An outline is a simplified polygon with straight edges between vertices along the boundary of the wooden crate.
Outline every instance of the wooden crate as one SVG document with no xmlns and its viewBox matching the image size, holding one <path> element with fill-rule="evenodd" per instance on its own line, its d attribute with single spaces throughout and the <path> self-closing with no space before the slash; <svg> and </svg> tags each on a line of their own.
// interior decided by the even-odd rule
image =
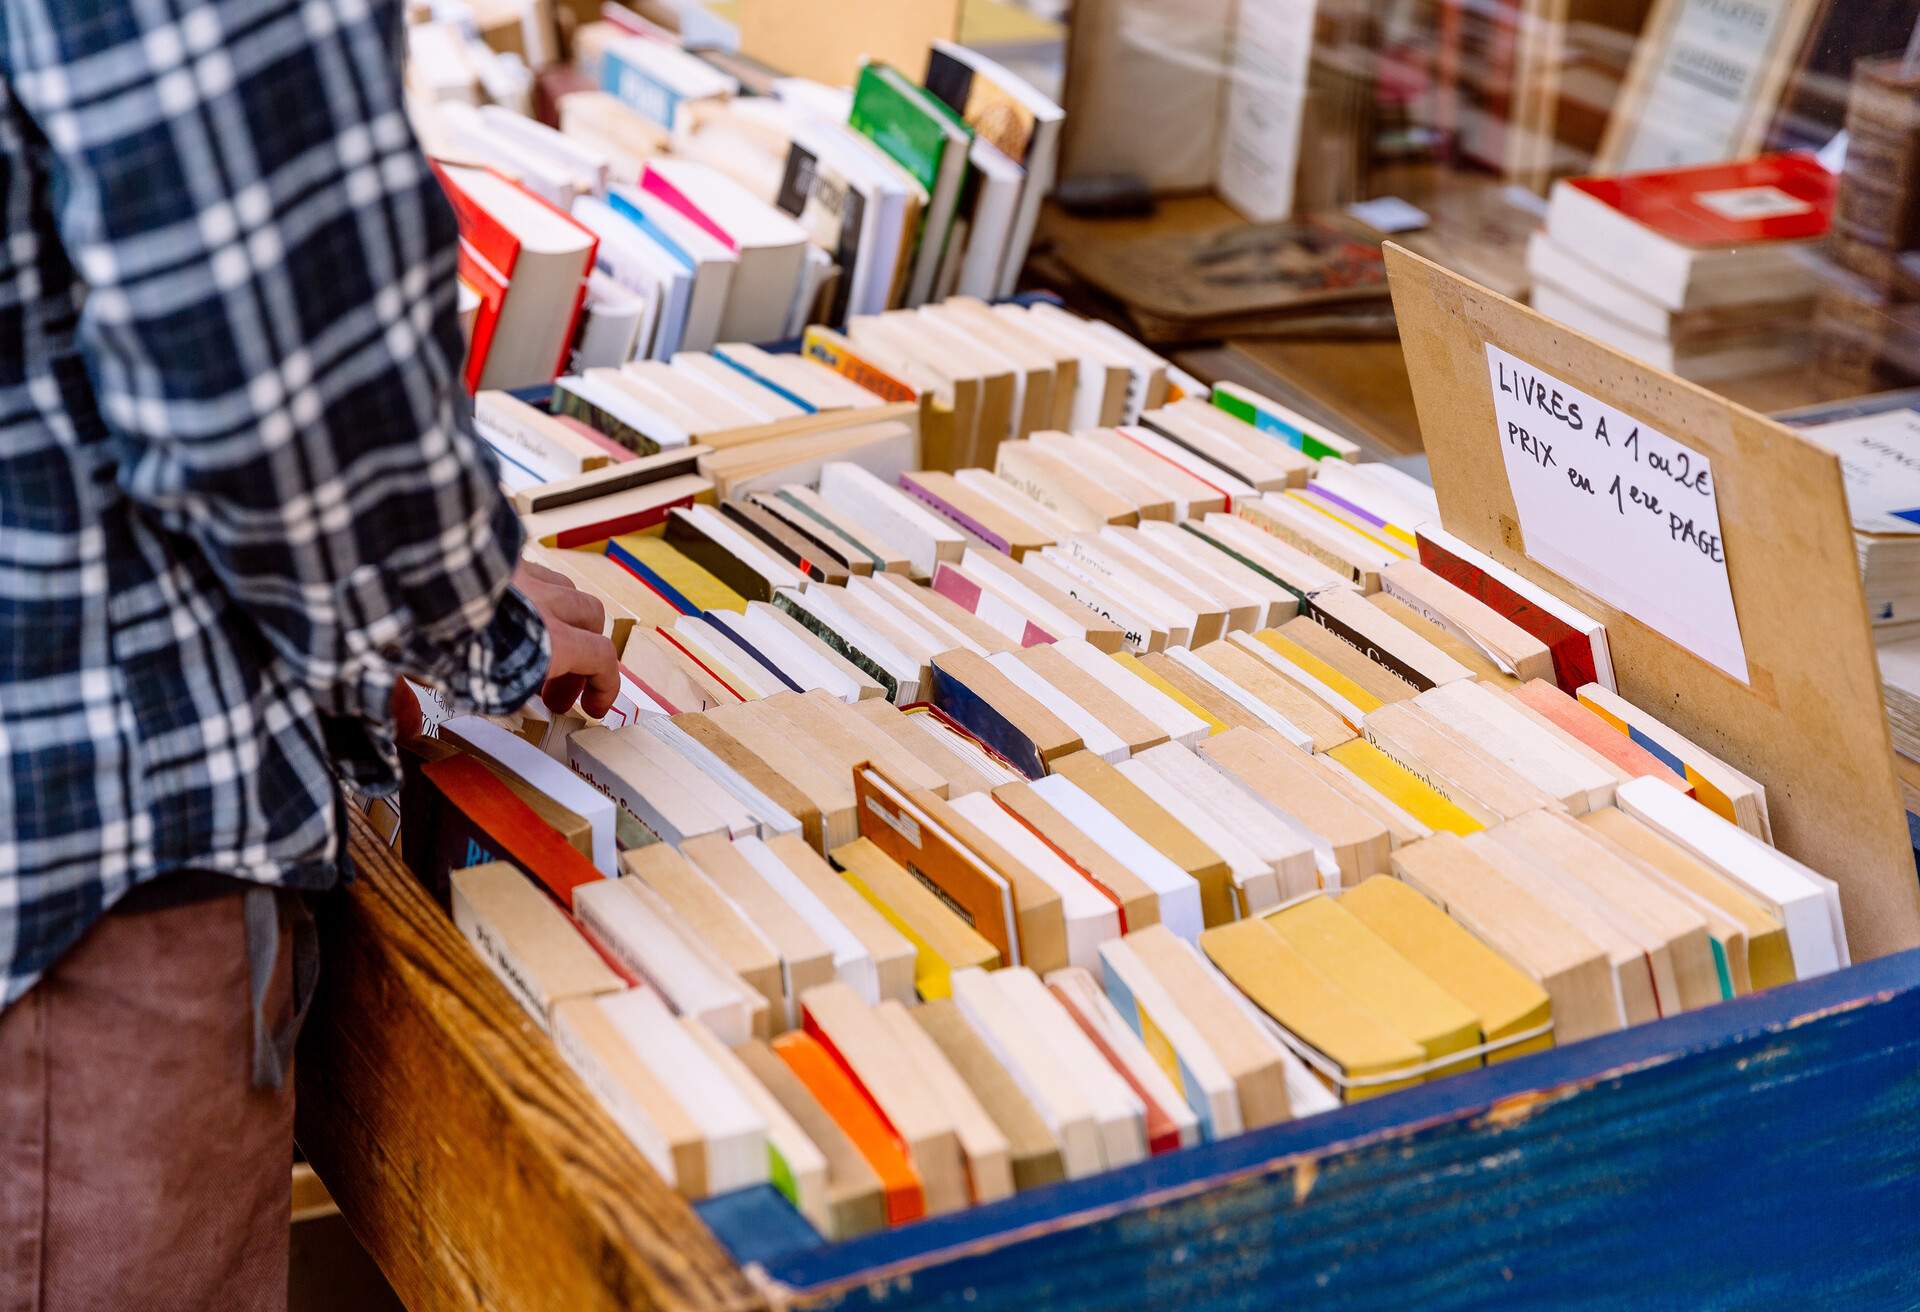
<svg viewBox="0 0 1920 1312">
<path fill-rule="evenodd" d="M 1422 1308 L 1588 1304 L 1890 1306 L 1920 1301 L 1920 950 L 1831 975 L 846 1244 L 796 1249 L 763 1189 L 696 1210 L 665 1187 L 560 1061 L 549 1040 L 479 962 L 441 911 L 356 818 L 352 840 L 361 878 L 323 905 L 323 984 L 299 1059 L 300 1142 L 361 1240 L 409 1307 L 728 1310 L 758 1308 L 967 1308 L 970 1312 L 1177 1308 L 1187 1312 L 1300 1306 Z"/>
</svg>

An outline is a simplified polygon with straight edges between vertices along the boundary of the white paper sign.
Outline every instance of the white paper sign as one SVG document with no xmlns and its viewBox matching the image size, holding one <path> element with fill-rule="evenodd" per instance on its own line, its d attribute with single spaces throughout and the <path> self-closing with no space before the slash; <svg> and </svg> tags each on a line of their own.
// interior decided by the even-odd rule
<svg viewBox="0 0 1920 1312">
<path fill-rule="evenodd" d="M 1707 457 L 1489 343 L 1486 350 L 1502 452 L 1528 556 L 1745 683 L 1748 669 L 1729 581 L 1712 470 Z"/>
</svg>

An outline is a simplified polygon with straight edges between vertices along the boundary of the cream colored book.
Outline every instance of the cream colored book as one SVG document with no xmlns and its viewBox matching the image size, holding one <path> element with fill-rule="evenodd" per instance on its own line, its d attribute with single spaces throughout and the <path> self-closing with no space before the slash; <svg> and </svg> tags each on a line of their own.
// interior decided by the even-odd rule
<svg viewBox="0 0 1920 1312">
<path fill-rule="evenodd" d="M 1139 523 L 1139 504 L 1091 479 L 1045 446 L 1029 441 L 1003 443 L 996 454 L 995 475 L 1066 522 L 1074 532 L 1092 532 L 1108 524 L 1127 525 Z"/>
<path fill-rule="evenodd" d="M 946 795 L 947 782 L 845 704 L 820 691 L 801 694 L 786 692 L 767 699 L 765 711 L 785 718 L 813 751 L 831 755 L 835 760 L 843 763 L 850 779 L 852 767 L 866 760 L 879 765 L 903 785 Z"/>
<path fill-rule="evenodd" d="M 1040 1113 L 1059 1146 L 1068 1179 L 1082 1178 L 1106 1169 L 1100 1129 L 1093 1106 L 1073 1071 L 1014 1002 L 999 989 L 988 971 L 967 970 L 954 973 L 952 1001 Z"/>
<path fill-rule="evenodd" d="M 1783 921 L 1791 950 L 1796 979 L 1808 979 L 1852 964 L 1835 883 L 1656 780 L 1643 778 L 1621 785 L 1615 793 L 1620 809 L 1736 882 Z"/>
<path fill-rule="evenodd" d="M 953 808 L 1017 859 L 1058 894 L 1064 923 L 1067 961 L 1079 965 L 1096 962 L 1100 944 L 1121 935 L 1120 911 L 1115 902 L 1016 816 L 986 794 L 972 793 L 953 799 Z"/>
<path fill-rule="evenodd" d="M 1366 715 L 1362 728 L 1366 740 L 1484 824 L 1492 825 L 1541 808 L 1560 809 L 1559 801 L 1469 740 L 1412 703 L 1398 703 L 1380 707 Z"/>
<path fill-rule="evenodd" d="M 1520 709 L 1520 704 L 1477 682 L 1470 681 L 1431 689 L 1415 698 L 1414 703 L 1563 804 L 1571 814 L 1580 815 L 1611 803 L 1618 780 L 1613 770 L 1597 764 L 1592 757 L 1573 748 Z"/>
<path fill-rule="evenodd" d="M 1008 1144 L 1013 1187 L 1022 1191 L 1065 1179 L 1061 1150 L 1036 1105 L 1023 1091 L 1010 1070 L 995 1055 L 950 997 L 928 1002 L 907 1012 L 908 1018 L 928 1036 L 993 1121 Z"/>
<path fill-rule="evenodd" d="M 1315 462 L 1281 442 L 1269 442 L 1262 448 L 1249 447 L 1217 431 L 1203 416 L 1213 408 L 1204 401 L 1186 400 L 1169 407 L 1142 413 L 1141 424 L 1216 468 L 1264 492 L 1304 486 Z"/>
<path fill-rule="evenodd" d="M 953 799 L 965 793 L 987 790 L 1002 781 L 982 773 L 974 758 L 963 755 L 956 747 L 962 741 L 950 735 L 936 736 L 922 731 L 921 722 L 930 721 L 928 716 L 903 712 L 883 700 L 861 702 L 854 707 L 855 712 L 886 734 L 930 770 L 946 781 L 946 795 Z"/>
<path fill-rule="evenodd" d="M 1116 666 L 1110 655 L 1081 642 L 1063 640 L 1053 644 L 1053 650 L 1153 724 L 1170 741 L 1190 747 L 1208 734 L 1209 726 L 1205 720 L 1148 681 L 1130 676 Z"/>
<path fill-rule="evenodd" d="M 781 1104 L 732 1050 L 719 1042 L 705 1026 L 683 1017 L 678 1024 L 704 1056 L 746 1100 L 767 1125 L 768 1174 L 773 1184 L 822 1235 L 833 1234 L 833 1221 L 828 1192 L 828 1165 L 824 1154 Z"/>
<path fill-rule="evenodd" d="M 1461 681 L 1472 682 L 1473 672 L 1415 632 L 1386 615 L 1356 592 L 1336 588 L 1317 598 L 1314 605 L 1315 616 L 1323 626 L 1418 688 L 1425 689 Z"/>
<path fill-rule="evenodd" d="M 1431 621 L 1475 646 L 1500 668 L 1523 682 L 1534 678 L 1553 679 L 1551 652 L 1538 638 L 1414 560 L 1396 561 L 1380 573 L 1380 590 Z"/>
<path fill-rule="evenodd" d="M 1145 1106 L 1116 1069 L 1109 1063 L 1039 976 L 1023 967 L 991 973 L 989 980 L 1038 1033 L 1076 1081 L 1094 1111 L 1104 1163 L 1109 1170 L 1144 1160 L 1148 1151 Z"/>
<path fill-rule="evenodd" d="M 896 575 L 882 574 L 873 579 L 873 590 L 932 631 L 949 636 L 948 646 L 970 645 L 989 655 L 1017 649 L 1017 644 L 944 595 L 930 588 L 917 586 Z"/>
<path fill-rule="evenodd" d="M 1240 915 L 1253 914 L 1282 900 L 1294 888 L 1304 891 L 1319 887 L 1311 842 L 1274 816 L 1264 805 L 1184 748 L 1164 754 L 1157 748 L 1117 767 L 1144 790 L 1152 787 L 1156 800 L 1226 860 L 1233 876 Z"/>
<path fill-rule="evenodd" d="M 1524 891 L 1602 949 L 1610 965 L 1622 1023 L 1631 1026 L 1660 1018 L 1659 978 L 1666 961 L 1655 962 L 1649 951 L 1651 944 L 1632 927 L 1616 920 L 1602 901 L 1556 875 L 1554 871 L 1522 848 L 1495 840 L 1485 831 L 1467 837 L 1468 845 L 1512 884 Z"/>
<path fill-rule="evenodd" d="M 653 989 L 630 989 L 588 1001 L 628 1054 L 640 1059 L 656 1084 L 693 1125 L 693 1134 L 672 1146 L 675 1184 L 690 1199 L 700 1199 L 767 1182 L 766 1119 L 685 1031 Z M 597 1091 L 617 1087 L 633 1111 L 646 1087 L 633 1080 L 620 1080 L 623 1063 L 601 1058 L 614 1047 L 583 1007 L 573 1034 L 581 1038 L 572 1055 L 575 1070 L 592 1067 L 597 1056 L 606 1064 L 605 1074 L 588 1074 L 588 1085 Z M 662 1110 L 662 1122 L 670 1127 L 677 1119 Z"/>
<path fill-rule="evenodd" d="M 690 785 L 685 772 L 672 769 L 645 735 L 632 728 L 614 729 L 595 727 L 577 731 L 568 740 L 568 756 L 574 770 L 660 839 L 676 845 L 709 834 L 731 834 L 736 827 L 726 814 L 708 803 Z"/>
<path fill-rule="evenodd" d="M 1172 523 L 1181 518 L 1180 507 L 1164 487 L 1156 484 L 1131 461 L 1123 459 L 1093 440 L 1067 432 L 1036 432 L 1029 439 L 1036 449 L 1064 462 L 1080 472 L 1082 478 L 1118 496 L 1136 508 L 1140 522 Z"/>
<path fill-rule="evenodd" d="M 822 662 L 836 672 L 838 678 L 852 683 L 856 689 L 858 700 L 884 699 L 884 690 L 873 678 L 825 643 L 786 612 L 767 603 L 749 602 L 746 615 L 749 620 L 782 629 L 795 641 L 805 645 L 815 660 Z"/>
<path fill-rule="evenodd" d="M 1234 501 L 1234 513 L 1254 526 L 1333 570 L 1364 593 L 1378 591 L 1380 572 L 1396 561 L 1406 558 L 1355 532 L 1333 518 L 1321 514 L 1284 495 L 1268 494 Z"/>
<path fill-rule="evenodd" d="M 453 921 L 500 981 L 543 1027 L 548 1027 L 555 1005 L 564 1000 L 618 991 L 625 986 L 558 907 L 511 864 L 496 862 L 454 870 L 450 876 Z"/>
<path fill-rule="evenodd" d="M 1234 778 L 1290 826 L 1312 837 L 1317 847 L 1324 848 L 1337 867 L 1336 879 L 1349 885 L 1386 870 L 1391 844 L 1386 826 L 1331 785 L 1315 771 L 1308 756 L 1284 744 L 1271 742 L 1250 731 L 1237 729 L 1205 740 L 1198 752 L 1215 769 Z"/>
<path fill-rule="evenodd" d="M 922 1077 L 873 1006 L 845 984 L 838 982 L 809 990 L 801 999 L 807 1031 L 823 1043 L 875 1102 L 902 1143 L 923 1183 L 928 1215 L 938 1215 L 964 1208 L 969 1201 L 966 1167 L 955 1119 Z"/>
<path fill-rule="evenodd" d="M 688 862 L 709 879 L 777 953 L 780 960 L 783 1015 L 771 1023 L 777 1033 L 799 1025 L 798 997 L 805 990 L 836 978 L 833 949 L 775 889 L 765 881 L 733 842 L 716 836 L 688 843 L 682 852 Z"/>
<path fill-rule="evenodd" d="M 1494 837 L 1521 843 L 1539 859 L 1606 902 L 1618 921 L 1632 924 L 1649 945 L 1649 960 L 1666 962 L 1666 969 L 1656 974 L 1662 1015 L 1699 1008 L 1723 1000 L 1706 917 L 1657 878 L 1651 877 L 1634 861 L 1621 857 L 1589 829 L 1561 813 L 1537 812 L 1502 826 Z"/>
<path fill-rule="evenodd" d="M 770 839 L 766 845 L 847 930 L 858 939 L 875 965 L 879 998 L 911 1003 L 916 997 L 914 978 L 916 951 L 912 943 L 829 866 L 821 856 L 795 835 Z"/>
<path fill-rule="evenodd" d="M 766 1012 L 755 1011 L 755 1021 L 765 1018 L 765 1031 L 754 1036 L 764 1038 L 787 1026 L 788 1009 L 779 954 L 772 944 L 711 880 L 668 845 L 656 844 L 622 853 L 621 862 L 626 877 L 638 879 L 661 898 L 681 921 L 724 960 L 732 971 L 767 1000 Z"/>
<path fill-rule="evenodd" d="M 769 1032 L 768 1001 L 735 973 L 722 956 L 673 912 L 668 902 L 639 879 L 623 878 L 580 887 L 575 894 L 575 915 L 600 947 L 629 973 L 651 983 L 678 1013 L 698 1019 L 730 1046 Z"/>
<path fill-rule="evenodd" d="M 1127 744 L 1099 718 L 1012 653 L 1000 653 L 988 658 L 989 663 L 1017 688 L 1050 710 L 1081 738 L 1085 750 L 1111 762 L 1125 759 L 1129 752 Z"/>
<path fill-rule="evenodd" d="M 1169 740 L 1166 731 L 1124 699 L 1114 690 L 1075 663 L 1059 649 L 1058 644 L 1042 643 L 1015 652 L 1017 658 L 1063 698 L 1070 700 L 1094 717 L 1119 739 L 1128 756 Z"/>
<path fill-rule="evenodd" d="M 1230 580 L 1203 564 L 1166 550 L 1159 537 L 1146 534 L 1138 529 L 1110 526 L 1100 531 L 1100 539 L 1144 570 L 1153 570 L 1153 577 L 1179 582 L 1206 605 L 1223 610 L 1226 631 L 1250 631 L 1266 625 L 1269 607 L 1265 596 L 1238 582 Z"/>
<path fill-rule="evenodd" d="M 1191 944 L 1178 940 L 1163 927 L 1150 927 L 1127 936 L 1125 943 L 1156 978 L 1220 1060 L 1232 1078 L 1246 1129 L 1254 1129 L 1288 1119 L 1292 1114 L 1287 1089 L 1286 1064 L 1280 1044 L 1243 1014 L 1219 978 L 1208 972 Z"/>
<path fill-rule="evenodd" d="M 836 979 L 854 989 L 857 995 L 871 1004 L 881 999 L 878 967 L 865 941 L 842 921 L 829 906 L 765 843 L 754 839 L 737 840 L 734 847 L 760 877 L 796 913 L 831 951 Z"/>
<path fill-rule="evenodd" d="M 963 1157 L 969 1200 L 975 1204 L 997 1201 L 1014 1193 L 1011 1146 L 1007 1137 L 929 1034 L 918 1025 L 907 1006 L 894 1001 L 884 1001 L 873 1011 L 907 1065 L 913 1070 L 954 1128 Z"/>
<path fill-rule="evenodd" d="M 1745 941 L 1744 963 L 1730 950 L 1728 963 L 1734 994 L 1771 987 L 1794 979 L 1791 954 L 1781 920 L 1741 886 L 1648 826 L 1615 808 L 1606 808 L 1584 817 L 1582 821 L 1623 854 L 1631 855 L 1674 887 L 1691 894 L 1704 909 L 1708 907 L 1724 916 Z"/>
<path fill-rule="evenodd" d="M 1160 553 L 1172 566 L 1183 564 L 1261 601 L 1266 609 L 1254 629 L 1276 626 L 1298 615 L 1299 597 L 1266 573 L 1260 571 L 1177 525 L 1144 521 L 1139 532 L 1140 543 Z"/>
<path fill-rule="evenodd" d="M 819 497 L 837 513 L 846 513 L 907 552 L 914 575 L 923 578 L 930 576 L 939 560 L 959 562 L 967 546 L 964 534 L 907 496 L 858 465 L 835 463 L 822 468 L 818 488 Z"/>
<path fill-rule="evenodd" d="M 1551 999 L 1555 1046 L 1623 1028 L 1624 1022 L 1613 968 L 1605 951 L 1551 908 L 1512 882 L 1457 835 L 1440 833 L 1423 842 L 1399 849 L 1393 856 L 1393 873 L 1446 911 L 1451 918 L 1541 985 Z"/>
<path fill-rule="evenodd" d="M 820 815 L 827 846 L 849 841 L 857 833 L 851 777 L 824 766 L 804 742 L 796 740 L 784 721 L 740 704 L 718 706 L 689 719 L 704 719 L 726 733 L 802 793 Z"/>
<path fill-rule="evenodd" d="M 960 562 L 967 576 L 980 586 L 1001 594 L 1011 605 L 1034 616 L 1054 639 L 1081 638 L 1102 651 L 1118 651 L 1123 643 L 1119 626 L 1087 610 L 1066 593 L 1004 554 L 969 546 Z"/>
</svg>

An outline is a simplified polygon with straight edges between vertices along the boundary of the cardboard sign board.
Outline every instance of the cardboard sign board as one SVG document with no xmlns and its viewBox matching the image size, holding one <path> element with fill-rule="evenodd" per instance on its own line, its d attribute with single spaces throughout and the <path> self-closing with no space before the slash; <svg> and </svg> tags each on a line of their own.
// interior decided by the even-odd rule
<svg viewBox="0 0 1920 1312">
<path fill-rule="evenodd" d="M 1621 354 L 1391 244 L 1387 256 L 1395 310 L 1444 528 L 1606 624 L 1619 693 L 1765 785 L 1775 842 L 1782 850 L 1839 882 L 1851 951 L 1860 960 L 1920 945 L 1920 900 L 1839 462 L 1832 453 L 1767 418 Z M 1519 422 L 1515 394 L 1499 394 L 1502 374 L 1489 360 L 1521 360 L 1530 378 L 1518 402 L 1538 417 L 1532 443 L 1552 447 L 1553 473 L 1576 485 L 1567 472 L 1621 461 L 1617 445 L 1598 449 L 1590 410 L 1574 428 L 1568 402 L 1576 393 L 1699 454 L 1710 465 L 1717 552 L 1730 590 L 1745 679 L 1632 614 L 1655 584 L 1640 566 L 1623 588 L 1595 582 L 1612 596 L 1577 586 L 1530 555 L 1510 474 L 1508 426 Z M 1700 496 L 1671 461 L 1643 478 L 1672 535 L 1672 506 Z M 1636 535 L 1641 548 L 1654 512 L 1628 498 L 1612 536 Z M 1692 538 L 1679 544 L 1697 552 L 1704 527 L 1695 515 Z M 1560 540 L 1553 554 L 1564 560 L 1572 545 Z M 1562 384 L 1558 417 L 1552 393 Z"/>
</svg>

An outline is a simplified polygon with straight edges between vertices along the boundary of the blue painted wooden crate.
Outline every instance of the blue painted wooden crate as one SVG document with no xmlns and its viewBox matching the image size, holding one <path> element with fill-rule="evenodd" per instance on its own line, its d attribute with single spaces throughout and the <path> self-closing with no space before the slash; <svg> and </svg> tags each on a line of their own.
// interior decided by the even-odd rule
<svg viewBox="0 0 1920 1312">
<path fill-rule="evenodd" d="M 841 1244 L 820 1244 L 770 1189 L 702 1204 L 697 1210 L 742 1262 L 754 1262 L 795 1307 L 1005 1310 L 1353 1308 L 1735 1306 L 1903 1307 L 1920 1305 L 1920 949 L 1827 976 L 964 1212 Z"/>
</svg>

